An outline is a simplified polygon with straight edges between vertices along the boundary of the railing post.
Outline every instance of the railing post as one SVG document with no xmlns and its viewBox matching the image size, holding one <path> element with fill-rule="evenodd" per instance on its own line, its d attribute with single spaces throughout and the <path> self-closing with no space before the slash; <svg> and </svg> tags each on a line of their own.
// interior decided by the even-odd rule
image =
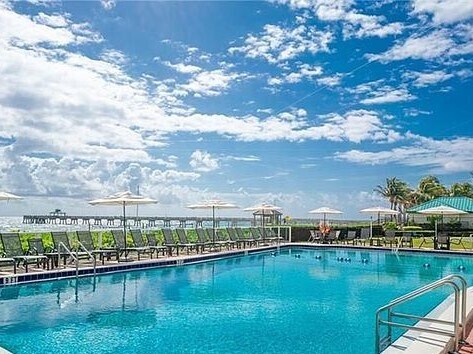
<svg viewBox="0 0 473 354">
<path fill-rule="evenodd" d="M 375 354 L 381 353 L 380 352 L 380 322 L 379 324 L 380 317 L 380 313 L 381 312 L 377 311 L 376 316 L 375 336 Z"/>
</svg>

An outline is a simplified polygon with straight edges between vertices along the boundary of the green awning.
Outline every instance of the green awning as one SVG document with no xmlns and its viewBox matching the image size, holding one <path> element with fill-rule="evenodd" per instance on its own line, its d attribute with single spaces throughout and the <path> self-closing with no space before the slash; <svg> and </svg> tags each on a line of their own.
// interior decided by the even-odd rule
<svg viewBox="0 0 473 354">
<path fill-rule="evenodd" d="M 468 197 L 439 197 L 416 206 L 408 209 L 407 212 L 410 213 L 417 213 L 418 211 L 436 207 L 443 205 L 447 206 L 464 211 L 469 213 L 473 213 L 473 199 Z"/>
</svg>

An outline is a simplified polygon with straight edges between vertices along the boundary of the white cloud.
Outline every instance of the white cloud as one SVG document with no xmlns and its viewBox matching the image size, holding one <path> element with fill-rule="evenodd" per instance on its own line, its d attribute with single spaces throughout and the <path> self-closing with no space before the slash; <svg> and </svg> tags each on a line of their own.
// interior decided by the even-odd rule
<svg viewBox="0 0 473 354">
<path fill-rule="evenodd" d="M 367 98 L 361 100 L 360 103 L 368 105 L 401 102 L 414 100 L 417 97 L 411 94 L 410 94 L 406 88 L 393 88 L 389 86 L 384 86 L 379 88 L 375 91 L 370 92 Z"/>
<path fill-rule="evenodd" d="M 116 5 L 116 1 L 114 0 L 100 0 L 102 6 L 105 10 L 109 10 L 113 9 Z"/>
<path fill-rule="evenodd" d="M 249 162 L 256 162 L 261 161 L 261 158 L 257 156 L 252 155 L 246 156 L 234 156 L 230 155 L 225 157 L 227 158 L 225 159 L 231 160 Z"/>
<path fill-rule="evenodd" d="M 387 23 L 384 16 L 369 15 L 361 13 L 354 8 L 355 0 L 276 0 L 277 3 L 285 4 L 294 9 L 310 9 L 320 20 L 333 22 L 340 21 L 343 25 L 343 33 L 345 38 L 355 37 L 360 38 L 373 36 L 382 38 L 387 36 L 402 33 L 403 27 L 401 22 Z"/>
<path fill-rule="evenodd" d="M 293 59 L 306 52 L 313 54 L 320 52 L 329 52 L 328 44 L 332 41 L 332 34 L 328 31 L 318 31 L 315 27 L 311 26 L 300 25 L 294 28 L 285 28 L 275 25 L 268 24 L 264 26 L 264 31 L 259 35 L 254 35 L 250 34 L 245 40 L 243 46 L 230 48 L 228 52 L 233 53 L 241 52 L 247 57 L 255 59 L 262 58 L 270 63 L 274 64 Z"/>
<path fill-rule="evenodd" d="M 316 80 L 319 85 L 325 86 L 332 87 L 340 85 L 341 81 L 343 77 L 343 74 L 338 73 L 336 74 L 331 76 L 327 76 L 319 78 Z"/>
<path fill-rule="evenodd" d="M 424 87 L 436 84 L 447 80 L 453 77 L 454 75 L 446 72 L 443 70 L 436 70 L 438 71 L 422 72 L 409 72 L 403 76 L 414 79 L 413 85 L 417 87 Z"/>
<path fill-rule="evenodd" d="M 188 83 L 179 86 L 180 88 L 197 96 L 216 96 L 220 95 L 229 89 L 230 85 L 236 81 L 238 81 L 248 77 L 247 74 L 227 72 L 223 69 L 218 69 L 211 71 L 203 71 L 196 74 L 190 79 Z"/>
<path fill-rule="evenodd" d="M 36 16 L 35 15 L 34 19 L 37 23 L 45 25 L 51 27 L 66 27 L 68 26 L 70 22 L 68 19 L 68 17 L 60 14 L 50 15 L 41 12 Z"/>
<path fill-rule="evenodd" d="M 50 16 L 41 14 L 32 19 L 27 16 L 18 14 L 10 10 L 5 3 L 0 3 L 0 43 L 14 43 L 18 45 L 28 46 L 40 44 L 46 44 L 50 46 L 65 46 L 71 44 L 78 44 L 88 42 L 97 42 L 102 40 L 102 37 L 95 32 L 91 30 L 89 25 L 85 23 L 74 24 L 69 22 L 66 17 L 59 15 Z"/>
<path fill-rule="evenodd" d="M 195 171 L 204 172 L 208 172 L 213 171 L 219 168 L 219 164 L 218 159 L 211 156 L 211 154 L 206 151 L 199 150 L 195 150 L 191 155 L 189 164 Z"/>
<path fill-rule="evenodd" d="M 413 144 L 409 146 L 404 146 L 383 151 L 371 152 L 359 150 L 352 150 L 345 152 L 340 152 L 336 154 L 336 158 L 347 161 L 366 165 L 395 164 L 410 166 L 428 167 L 435 172 L 445 172 L 449 173 L 460 172 L 467 172 L 473 169 L 473 138 L 459 138 L 439 140 L 412 135 Z"/>
<path fill-rule="evenodd" d="M 385 52 L 380 54 L 366 54 L 365 56 L 372 61 L 377 60 L 384 63 L 409 59 L 417 59 L 433 61 L 434 60 L 447 60 L 449 56 L 455 56 L 473 53 L 473 26 L 467 25 L 457 25 L 454 30 L 442 29 L 436 30 L 426 35 L 419 35 L 414 34 L 402 42 L 399 42 Z"/>
<path fill-rule="evenodd" d="M 413 0 L 413 13 L 415 14 L 430 13 L 433 17 L 433 22 L 436 24 L 452 23 L 469 19 L 473 17 L 473 2 L 470 0 Z"/>
<path fill-rule="evenodd" d="M 189 74 L 194 74 L 199 72 L 203 70 L 199 67 L 182 63 L 173 64 L 169 62 L 163 62 L 164 64 L 180 73 Z"/>
<path fill-rule="evenodd" d="M 322 67 L 316 65 L 312 66 L 308 64 L 302 64 L 297 67 L 297 70 L 293 71 L 289 73 L 283 73 L 285 74 L 279 77 L 268 78 L 268 85 L 281 85 L 285 83 L 293 84 L 298 83 L 305 79 L 310 80 L 314 79 L 316 77 L 321 75 L 323 71 Z"/>
</svg>

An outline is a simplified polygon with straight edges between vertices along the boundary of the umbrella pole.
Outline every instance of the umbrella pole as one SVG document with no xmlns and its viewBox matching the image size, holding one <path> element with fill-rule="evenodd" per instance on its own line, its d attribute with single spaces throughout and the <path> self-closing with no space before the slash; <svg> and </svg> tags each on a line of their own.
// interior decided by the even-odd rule
<svg viewBox="0 0 473 354">
<path fill-rule="evenodd" d="M 373 218 L 374 217 L 370 216 L 370 239 L 372 239 L 373 235 Z"/>
<path fill-rule="evenodd" d="M 215 248 L 215 232 L 216 234 L 215 225 L 215 206 L 212 206 L 212 212 L 213 228 L 213 242 Z"/>
<path fill-rule="evenodd" d="M 126 228 L 126 204 L 124 200 L 123 202 L 123 223 L 124 241 L 124 253 L 125 257 L 124 258 L 126 262 L 127 260 L 127 245 Z"/>
</svg>

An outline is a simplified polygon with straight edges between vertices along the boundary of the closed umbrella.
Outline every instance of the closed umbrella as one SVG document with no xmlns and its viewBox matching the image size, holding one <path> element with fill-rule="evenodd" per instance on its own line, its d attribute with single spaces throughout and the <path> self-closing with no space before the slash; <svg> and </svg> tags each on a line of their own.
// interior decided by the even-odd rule
<svg viewBox="0 0 473 354">
<path fill-rule="evenodd" d="M 231 203 L 216 199 L 211 199 L 213 200 L 207 200 L 197 204 L 188 205 L 187 207 L 191 209 L 211 209 L 212 211 L 212 223 L 213 233 L 212 237 L 213 237 L 212 241 L 215 245 L 216 228 L 215 215 L 215 210 L 218 209 L 233 209 L 240 208 L 236 205 Z"/>
<path fill-rule="evenodd" d="M 372 237 L 373 230 L 373 226 L 372 215 L 377 215 L 378 221 L 381 215 L 396 215 L 400 213 L 398 211 L 383 207 L 377 206 L 378 207 L 373 207 L 360 210 L 361 213 L 364 213 L 371 214 L 370 219 L 370 237 Z"/>
<path fill-rule="evenodd" d="M 139 195 L 136 195 L 129 191 L 125 191 L 114 194 L 107 197 L 90 201 L 89 204 L 94 205 L 118 205 L 122 206 L 123 216 L 123 226 L 125 250 L 124 252 L 126 256 L 126 245 L 127 245 L 126 238 L 126 206 L 132 205 L 136 205 L 153 204 L 158 202 L 156 200 Z M 125 261 L 127 259 L 125 255 Z"/>
<path fill-rule="evenodd" d="M 342 214 L 343 212 L 338 210 L 327 207 L 322 207 L 309 211 L 309 213 L 316 214 L 323 214 L 323 225 L 325 229 L 326 223 L 326 218 L 327 214 Z"/>
</svg>

